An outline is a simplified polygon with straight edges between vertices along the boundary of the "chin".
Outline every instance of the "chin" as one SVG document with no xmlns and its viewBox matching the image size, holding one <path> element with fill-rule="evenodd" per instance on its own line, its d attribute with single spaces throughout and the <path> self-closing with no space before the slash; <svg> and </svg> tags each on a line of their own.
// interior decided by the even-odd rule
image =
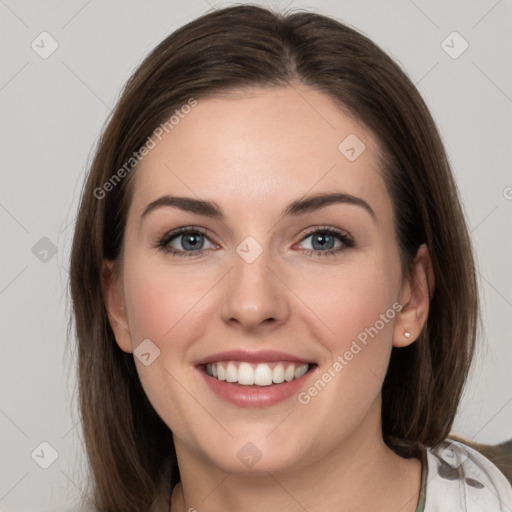
<svg viewBox="0 0 512 512">
<path fill-rule="evenodd" d="M 212 444 L 206 450 L 206 454 L 214 465 L 223 470 L 230 473 L 251 474 L 257 475 L 270 473 L 285 472 L 304 466 L 311 462 L 311 456 L 312 450 L 307 448 L 304 442 L 304 437 L 295 439 L 286 435 L 273 438 L 273 434 L 267 435 L 267 430 L 255 429 L 253 434 L 246 433 L 227 440 L 223 443 L 217 443 L 212 451 Z"/>
</svg>

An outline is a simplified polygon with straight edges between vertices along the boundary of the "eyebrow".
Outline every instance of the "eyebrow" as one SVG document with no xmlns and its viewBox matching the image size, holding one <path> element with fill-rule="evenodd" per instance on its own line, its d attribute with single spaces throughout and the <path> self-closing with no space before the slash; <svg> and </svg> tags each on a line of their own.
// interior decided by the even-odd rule
<svg viewBox="0 0 512 512">
<path fill-rule="evenodd" d="M 369 204 L 361 198 L 349 194 L 336 192 L 334 193 L 323 193 L 295 200 L 286 207 L 281 214 L 281 217 L 288 216 L 296 216 L 315 211 L 333 204 L 348 204 L 361 207 L 369 213 L 374 220 L 376 220 L 376 214 Z M 171 207 L 180 209 L 187 212 L 193 213 L 220 220 L 224 220 L 224 214 L 221 208 L 213 201 L 208 201 L 187 197 L 182 197 L 169 195 L 165 195 L 148 204 L 140 218 L 146 217 L 151 212 L 162 207 Z"/>
</svg>

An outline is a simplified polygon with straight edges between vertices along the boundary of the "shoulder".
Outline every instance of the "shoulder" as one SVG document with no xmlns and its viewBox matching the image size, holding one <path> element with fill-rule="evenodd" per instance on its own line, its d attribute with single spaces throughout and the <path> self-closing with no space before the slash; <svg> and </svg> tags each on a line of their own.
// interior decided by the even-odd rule
<svg viewBox="0 0 512 512">
<path fill-rule="evenodd" d="M 487 458 L 479 452 L 463 442 L 448 438 L 435 446 L 427 448 L 424 457 L 426 465 L 426 482 L 424 482 L 426 497 L 424 512 L 501 512 L 512 510 L 512 486 L 501 471 Z"/>
</svg>

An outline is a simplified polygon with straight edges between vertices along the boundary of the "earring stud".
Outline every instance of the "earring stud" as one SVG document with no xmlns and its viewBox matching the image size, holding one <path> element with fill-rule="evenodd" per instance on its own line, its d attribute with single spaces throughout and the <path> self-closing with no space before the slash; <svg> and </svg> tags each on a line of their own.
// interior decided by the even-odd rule
<svg viewBox="0 0 512 512">
<path fill-rule="evenodd" d="M 406 338 L 410 338 L 411 337 L 411 333 L 408 331 L 406 331 L 405 330 L 404 335 Z"/>
</svg>

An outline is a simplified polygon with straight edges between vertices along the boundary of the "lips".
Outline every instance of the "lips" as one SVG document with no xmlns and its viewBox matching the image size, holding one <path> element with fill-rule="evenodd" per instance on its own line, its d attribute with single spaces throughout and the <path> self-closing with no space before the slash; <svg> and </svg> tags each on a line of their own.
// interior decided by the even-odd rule
<svg viewBox="0 0 512 512">
<path fill-rule="evenodd" d="M 232 350 L 218 353 L 205 357 L 197 361 L 195 365 L 200 365 L 222 361 L 237 361 L 254 362 L 254 363 L 287 361 L 300 364 L 306 364 L 313 361 L 284 352 L 270 350 L 252 351 Z"/>
<path fill-rule="evenodd" d="M 298 393 L 305 384 L 305 380 L 313 374 L 318 367 L 316 363 L 294 355 L 281 352 L 271 351 L 250 352 L 246 351 L 230 351 L 215 354 L 197 361 L 196 366 L 209 388 L 222 399 L 240 407 L 267 407 L 283 401 Z"/>
</svg>

